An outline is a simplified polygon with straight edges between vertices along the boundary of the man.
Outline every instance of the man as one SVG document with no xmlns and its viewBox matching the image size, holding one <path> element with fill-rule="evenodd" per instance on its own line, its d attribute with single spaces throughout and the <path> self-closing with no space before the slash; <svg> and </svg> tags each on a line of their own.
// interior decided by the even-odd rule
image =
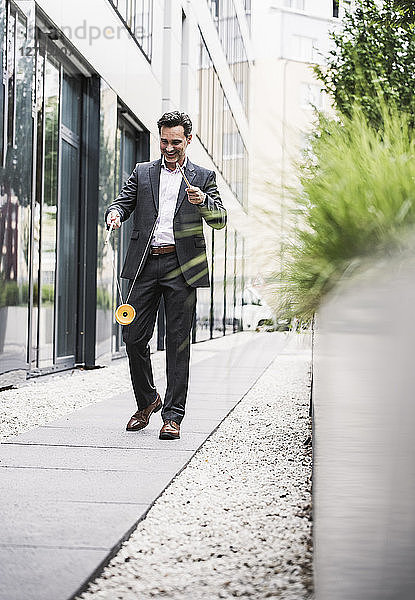
<svg viewBox="0 0 415 600">
<path fill-rule="evenodd" d="M 163 426 L 159 435 L 160 439 L 179 439 L 180 425 L 184 417 L 188 383 L 190 351 L 190 332 L 196 304 L 196 287 L 210 287 L 202 218 L 213 228 L 220 229 L 226 225 L 226 214 L 217 189 L 214 172 L 193 164 L 186 156 L 186 150 L 192 139 L 192 124 L 188 115 L 175 111 L 164 114 L 157 123 L 160 136 L 161 159 L 145 163 L 138 163 L 117 197 L 107 210 L 105 217 L 107 225 L 118 227 L 133 214 L 134 226 L 121 276 L 130 280 L 131 293 L 129 302 L 136 309 L 136 317 L 130 325 L 123 327 L 123 335 L 129 360 L 131 378 L 138 409 L 127 424 L 127 431 L 137 431 L 147 426 L 152 413 L 162 409 Z M 166 316 L 166 345 L 167 387 L 163 406 L 154 384 L 148 342 L 152 336 L 161 295 L 163 296 Z M 177 164 L 183 169 L 190 186 L 188 188 Z M 136 276 L 144 256 L 143 265 Z"/>
</svg>

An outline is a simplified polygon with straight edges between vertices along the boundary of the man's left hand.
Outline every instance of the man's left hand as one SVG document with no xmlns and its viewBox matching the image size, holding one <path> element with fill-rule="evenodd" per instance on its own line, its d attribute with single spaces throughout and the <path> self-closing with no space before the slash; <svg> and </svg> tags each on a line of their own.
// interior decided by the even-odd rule
<svg viewBox="0 0 415 600">
<path fill-rule="evenodd" d="M 195 186 L 190 186 L 192 187 L 186 188 L 186 190 L 188 197 L 189 202 L 193 204 L 201 204 L 204 202 L 205 198 L 205 194 L 200 188 Z"/>
</svg>

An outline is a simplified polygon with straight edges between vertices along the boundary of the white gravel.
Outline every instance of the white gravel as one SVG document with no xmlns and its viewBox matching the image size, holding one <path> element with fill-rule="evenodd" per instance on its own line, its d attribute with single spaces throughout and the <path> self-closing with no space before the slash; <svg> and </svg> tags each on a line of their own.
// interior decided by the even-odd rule
<svg viewBox="0 0 415 600">
<path fill-rule="evenodd" d="M 93 403 L 107 399 L 111 395 L 132 391 L 127 358 L 114 360 L 109 367 L 91 370 L 75 369 L 57 374 L 48 375 L 29 380 L 16 389 L 5 390 L 0 393 L 0 440 L 46 424 L 74 411 Z M 152 355 L 153 372 L 156 380 L 164 374 L 165 352 L 157 352 Z"/>
<path fill-rule="evenodd" d="M 310 506 L 311 468 L 310 422 L 308 415 L 310 357 L 308 352 L 299 351 L 278 357 L 256 384 L 155 503 L 145 518 L 98 578 L 80 598 L 84 600 L 144 600 L 158 598 L 181 600 L 205 600 L 240 597 L 258 600 L 265 598 L 281 598 L 285 600 L 304 600 L 312 597 L 312 563 Z"/>
</svg>

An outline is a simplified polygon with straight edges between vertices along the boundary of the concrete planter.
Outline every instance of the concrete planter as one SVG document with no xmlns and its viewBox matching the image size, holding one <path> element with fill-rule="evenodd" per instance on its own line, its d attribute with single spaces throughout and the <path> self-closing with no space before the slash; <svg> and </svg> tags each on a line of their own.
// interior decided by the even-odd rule
<svg viewBox="0 0 415 600">
<path fill-rule="evenodd" d="M 415 323 L 412 310 L 415 305 L 415 262 L 412 249 L 405 258 L 400 257 L 372 265 L 353 280 L 343 284 L 319 312 L 315 334 L 313 392 L 314 442 L 313 504 L 314 508 L 314 563 L 316 600 L 412 599 L 415 587 L 415 514 L 413 508 L 415 501 L 415 405 L 414 400 L 415 378 L 414 357 Z"/>
</svg>

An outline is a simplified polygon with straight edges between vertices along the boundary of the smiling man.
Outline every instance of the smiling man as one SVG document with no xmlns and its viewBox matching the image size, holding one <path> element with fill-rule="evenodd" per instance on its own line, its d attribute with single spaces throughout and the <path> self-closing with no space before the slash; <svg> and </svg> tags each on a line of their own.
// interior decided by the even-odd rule
<svg viewBox="0 0 415 600">
<path fill-rule="evenodd" d="M 159 435 L 160 439 L 179 439 L 180 425 L 184 417 L 188 385 L 190 350 L 190 332 L 196 304 L 196 287 L 209 287 L 209 276 L 203 227 L 203 220 L 211 227 L 221 230 L 226 224 L 226 212 L 221 201 L 214 172 L 191 163 L 185 153 L 192 139 L 192 125 L 189 115 L 175 111 L 164 114 L 157 123 L 160 136 L 161 158 L 155 161 L 137 164 L 117 197 L 107 210 L 105 217 L 108 228 L 113 223 L 115 228 L 131 216 L 135 221 L 121 276 L 130 280 L 131 293 L 129 302 L 136 309 L 136 317 L 130 325 L 122 327 L 128 356 L 132 383 L 138 408 L 127 424 L 127 431 L 138 431 L 147 426 L 152 413 L 161 409 L 164 423 Z M 154 384 L 150 356 L 149 341 L 153 334 L 157 312 L 161 297 L 163 297 L 166 317 L 166 361 L 167 387 L 163 404 Z M 181 170 L 191 186 L 185 183 Z"/>
</svg>

